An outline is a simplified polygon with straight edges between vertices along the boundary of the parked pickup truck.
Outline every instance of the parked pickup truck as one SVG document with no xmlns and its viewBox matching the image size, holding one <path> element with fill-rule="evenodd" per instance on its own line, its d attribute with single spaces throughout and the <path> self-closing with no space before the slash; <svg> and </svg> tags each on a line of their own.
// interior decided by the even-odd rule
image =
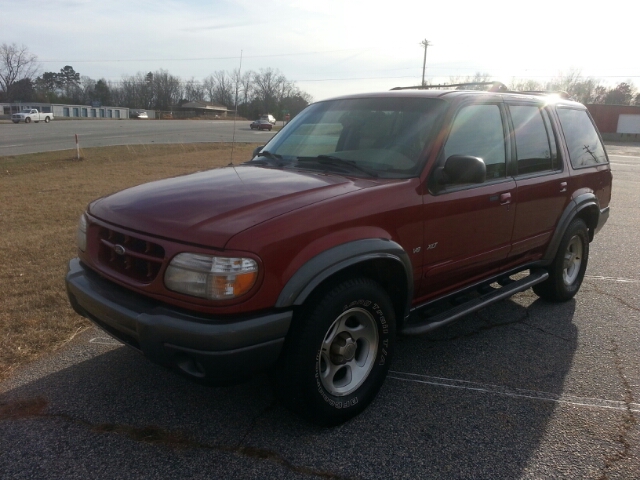
<svg viewBox="0 0 640 480">
<path fill-rule="evenodd" d="M 35 109 L 23 109 L 23 111 L 12 115 L 12 119 L 13 123 L 21 123 L 19 122 L 29 123 L 32 121 L 37 123 L 41 120 L 47 123 L 54 119 L 53 113 L 42 113 Z"/>
</svg>

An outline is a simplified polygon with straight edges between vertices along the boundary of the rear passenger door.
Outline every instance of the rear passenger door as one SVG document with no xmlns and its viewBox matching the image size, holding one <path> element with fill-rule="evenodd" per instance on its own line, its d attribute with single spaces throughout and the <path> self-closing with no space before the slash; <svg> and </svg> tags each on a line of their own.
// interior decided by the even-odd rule
<svg viewBox="0 0 640 480">
<path fill-rule="evenodd" d="M 542 256 L 559 220 L 560 215 L 569 201 L 567 178 L 556 140 L 558 132 L 553 129 L 549 111 L 541 103 L 521 101 L 517 103 L 507 101 L 507 108 L 510 121 L 512 150 L 514 158 L 511 172 L 517 184 L 518 200 L 515 210 L 515 218 L 512 241 L 512 246 L 509 257 L 515 265 L 527 260 L 534 260 Z"/>
</svg>

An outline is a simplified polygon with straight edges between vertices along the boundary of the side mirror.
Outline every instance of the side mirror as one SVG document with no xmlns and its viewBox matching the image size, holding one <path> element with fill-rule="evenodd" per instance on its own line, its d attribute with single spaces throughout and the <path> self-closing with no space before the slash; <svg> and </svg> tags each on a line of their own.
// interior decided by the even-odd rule
<svg viewBox="0 0 640 480">
<path fill-rule="evenodd" d="M 265 145 L 264 145 L 256 147 L 253 151 L 253 155 L 252 158 L 254 158 L 261 152 Z"/>
<path fill-rule="evenodd" d="M 485 183 L 486 178 L 486 166 L 483 160 L 478 157 L 463 155 L 452 155 L 446 161 L 441 173 L 438 184 L 445 184 Z"/>
</svg>

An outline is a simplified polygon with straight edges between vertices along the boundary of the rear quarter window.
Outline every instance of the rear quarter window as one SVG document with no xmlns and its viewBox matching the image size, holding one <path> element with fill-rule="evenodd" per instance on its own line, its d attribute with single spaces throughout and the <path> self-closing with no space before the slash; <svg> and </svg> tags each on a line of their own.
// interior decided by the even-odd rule
<svg viewBox="0 0 640 480">
<path fill-rule="evenodd" d="M 571 163 L 574 168 L 579 168 L 608 163 L 606 154 L 596 129 L 586 111 L 569 108 L 558 108 L 557 111 L 568 149 Z"/>
</svg>

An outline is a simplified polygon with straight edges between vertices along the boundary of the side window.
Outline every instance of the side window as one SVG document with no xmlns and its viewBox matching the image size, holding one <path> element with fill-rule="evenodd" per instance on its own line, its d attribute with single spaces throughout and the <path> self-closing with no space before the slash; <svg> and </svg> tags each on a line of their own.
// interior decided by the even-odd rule
<svg viewBox="0 0 640 480">
<path fill-rule="evenodd" d="M 567 108 L 558 108 L 557 111 L 568 148 L 571 163 L 574 168 L 584 167 L 599 164 L 607 163 L 607 158 L 602 144 L 595 128 L 586 111 Z"/>
<path fill-rule="evenodd" d="M 470 105 L 462 108 L 458 113 L 454 121 L 451 132 L 444 147 L 445 158 L 455 155 L 468 155 L 481 158 L 486 165 L 487 179 L 501 178 L 506 176 L 506 160 L 504 134 L 500 109 L 498 105 L 487 104 L 485 105 Z"/>
<path fill-rule="evenodd" d="M 554 155 L 551 146 L 550 140 L 541 111 L 538 107 L 533 105 L 525 106 L 517 106 L 511 105 L 509 108 L 514 127 L 517 161 L 517 167 L 519 175 L 552 170 L 554 167 Z"/>
</svg>

